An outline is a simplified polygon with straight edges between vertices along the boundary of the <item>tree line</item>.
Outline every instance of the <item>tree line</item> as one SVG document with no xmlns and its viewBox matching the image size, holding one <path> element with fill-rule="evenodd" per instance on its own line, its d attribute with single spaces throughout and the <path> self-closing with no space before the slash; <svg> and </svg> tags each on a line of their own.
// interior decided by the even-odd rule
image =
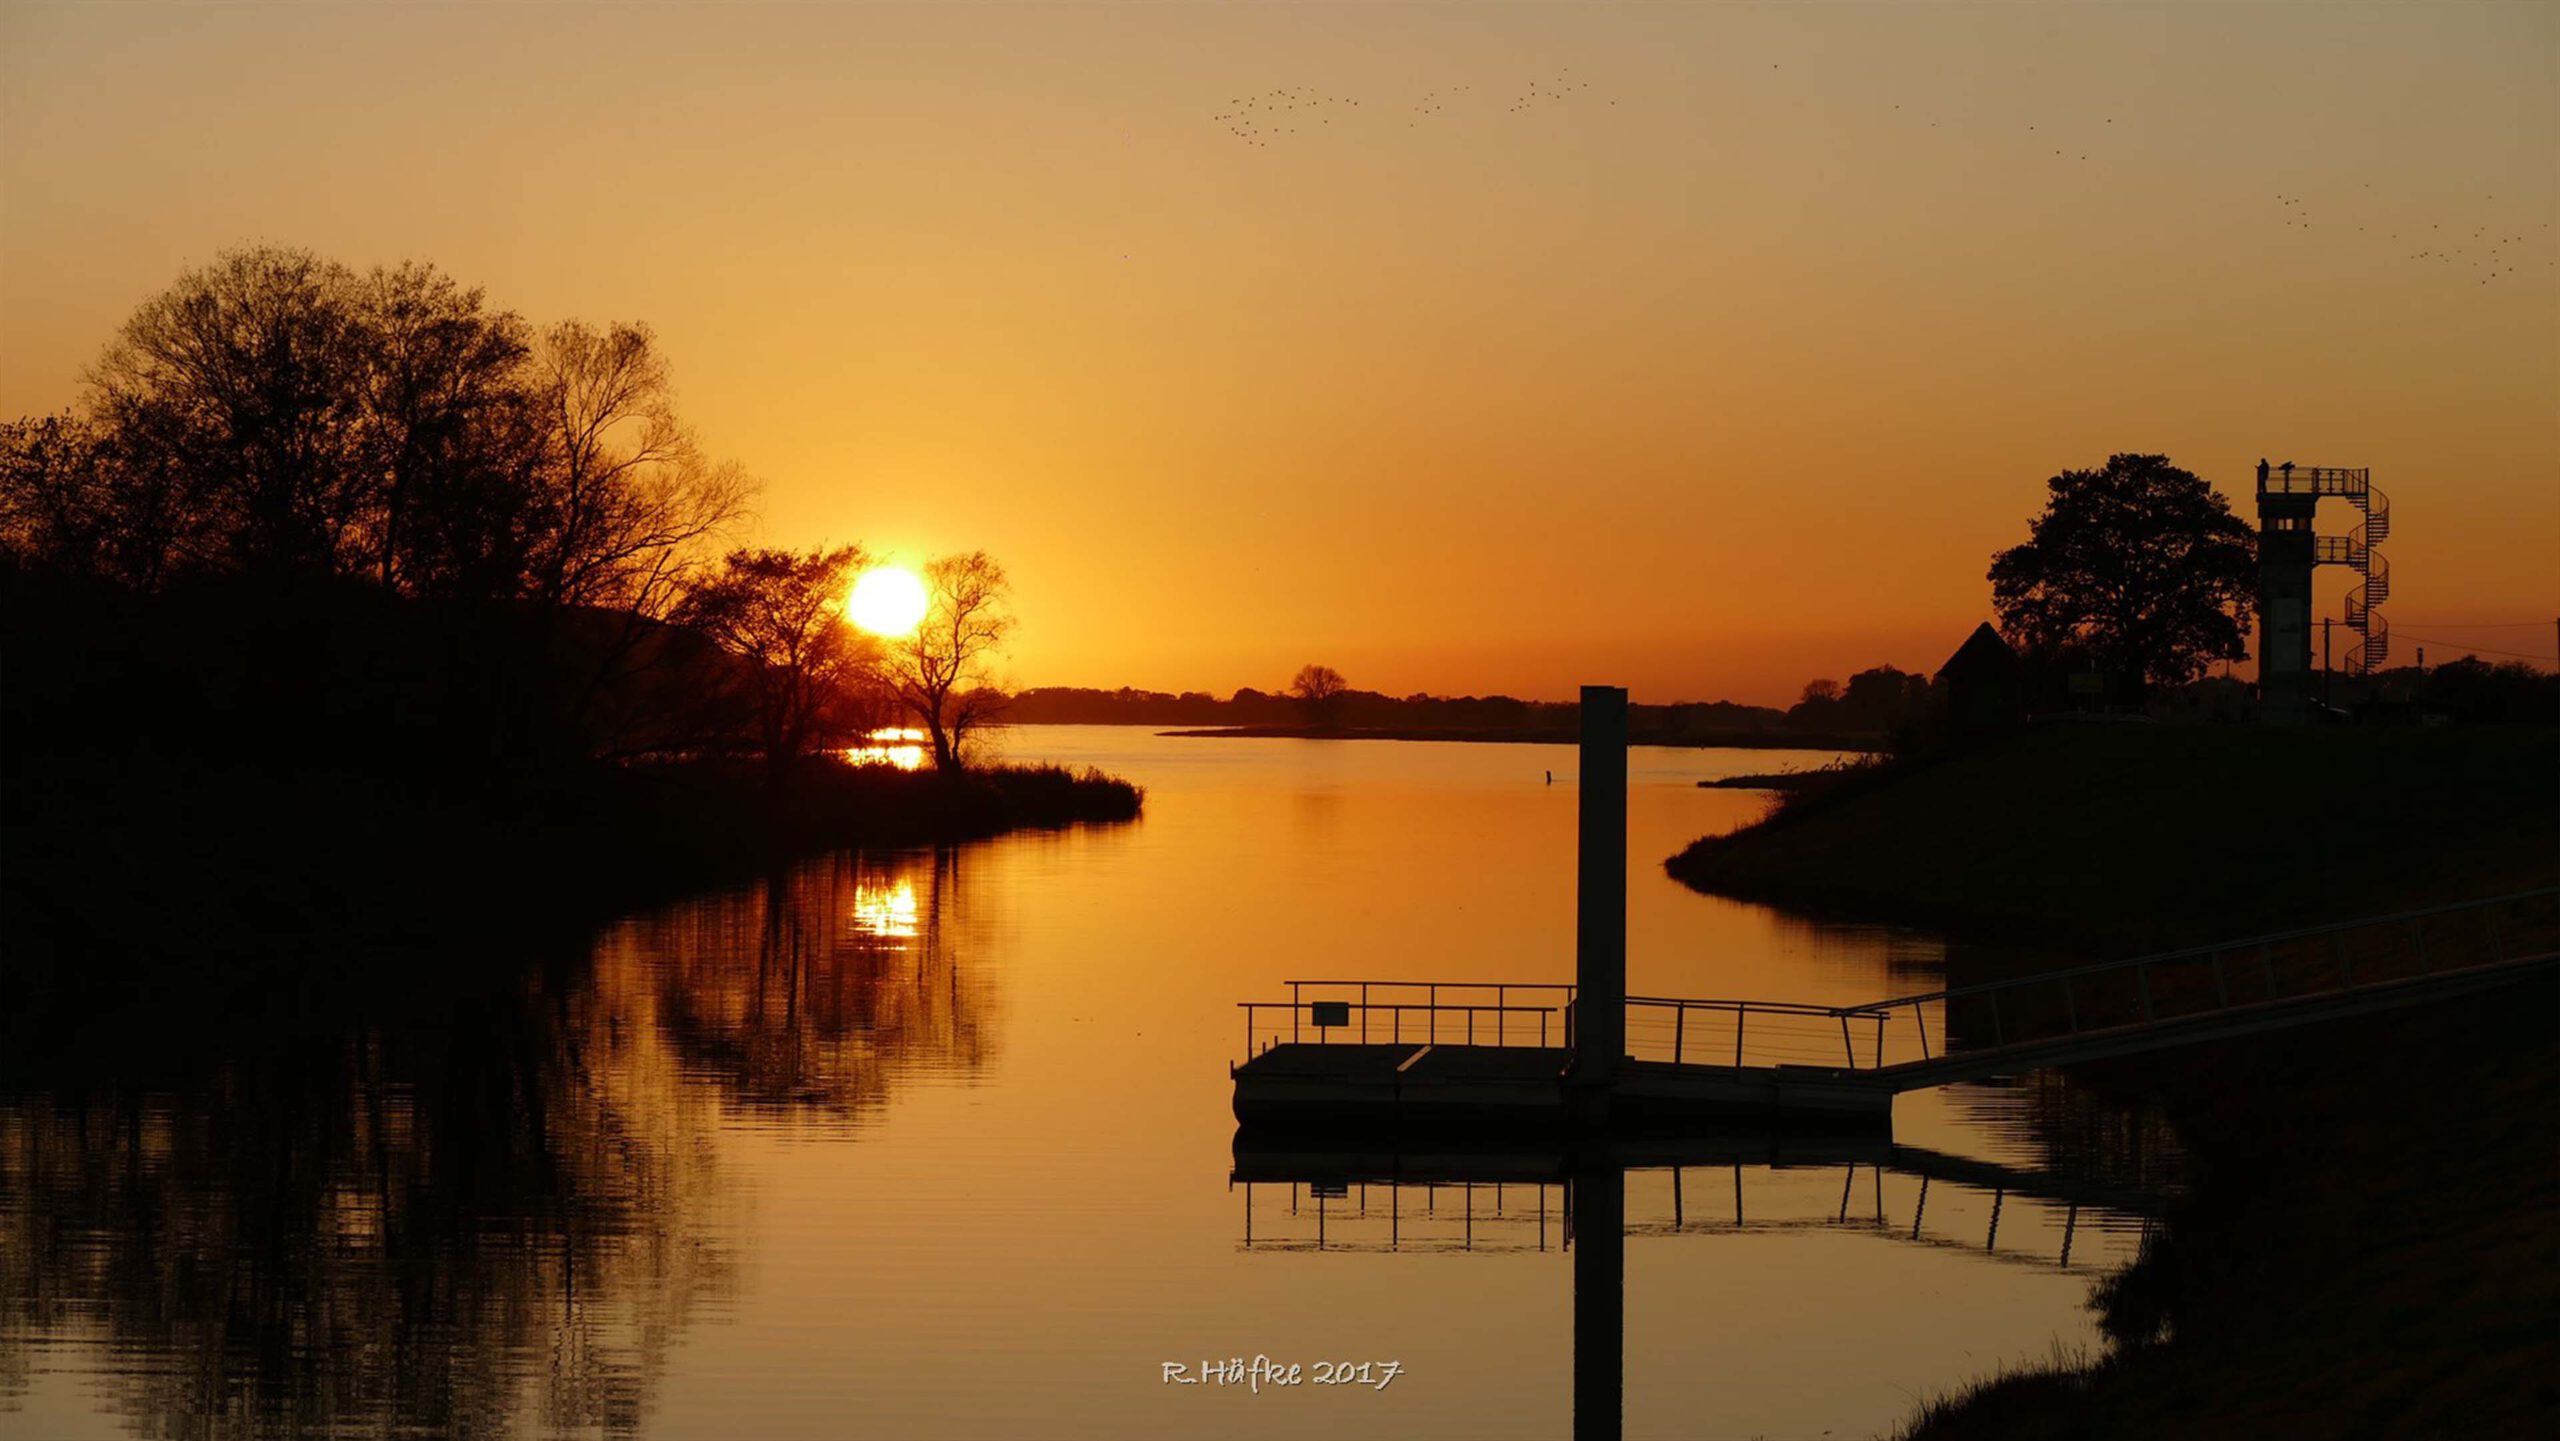
<svg viewBox="0 0 2560 1441">
<path fill-rule="evenodd" d="M 351 689 L 396 687 L 402 707 L 435 715 L 444 741 L 493 764 L 726 751 L 760 751 L 779 771 L 807 752 L 905 712 L 931 735 L 938 764 L 958 768 L 994 710 L 987 669 L 1011 626 L 1002 567 L 980 552 L 942 558 L 924 568 L 934 608 L 915 635 L 883 641 L 855 632 L 843 612 L 852 577 L 871 560 L 858 545 L 803 552 L 734 546 L 757 489 L 738 466 L 711 458 L 678 413 L 668 360 L 646 325 L 565 320 L 539 327 L 430 265 L 412 262 L 360 271 L 304 250 L 262 246 L 225 253 L 137 307 L 88 371 L 79 403 L 64 413 L 0 423 L 0 560 L 19 587 L 87 583 L 86 603 L 168 629 L 209 605 L 233 621 L 217 638 L 269 720 L 290 709 L 347 716 Z M 366 717 L 397 730 L 402 708 L 385 702 Z M 363 616 L 352 640 L 323 616 Z"/>
</svg>

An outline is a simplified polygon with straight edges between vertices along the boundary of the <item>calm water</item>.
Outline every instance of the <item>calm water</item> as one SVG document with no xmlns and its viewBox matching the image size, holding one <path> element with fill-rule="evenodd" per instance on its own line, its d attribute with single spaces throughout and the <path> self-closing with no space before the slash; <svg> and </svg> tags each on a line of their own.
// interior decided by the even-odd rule
<svg viewBox="0 0 2560 1441">
<path fill-rule="evenodd" d="M 181 1092 L 0 1097 L 0 1436 L 617 1433 L 671 1436 L 1558 1436 L 1571 1427 L 1571 1278 L 1559 1187 L 1330 1188 L 1232 1181 L 1226 1066 L 1245 1045 L 1237 1001 L 1283 996 L 1292 976 L 1570 980 L 1574 795 L 1566 747 L 1161 739 L 1136 729 L 1019 730 L 1011 754 L 1103 765 L 1149 787 L 1142 822 L 928 852 L 843 855 L 622 921 L 511 994 L 223 1073 Z M 2085 1303 L 2093 1276 L 2131 1257 L 2137 1216 L 1862 1163 L 1639 1170 L 1626 1180 L 1625 1431 L 1629 1436 L 1858 1436 L 1892 1427 L 1922 1398 L 1991 1368 L 2096 1337 Z M 1641 993 L 1853 1002 L 1935 987 L 1944 948 L 1914 934 L 1828 926 L 1686 892 L 1654 864 L 1689 839 L 1756 815 L 1761 799 L 1695 779 L 1827 760 L 1805 753 L 1638 750 L 1631 807 L 1630 988 Z M 2173 1176 L 2175 1156 L 2152 1123 L 2101 1111 L 2048 1078 L 1904 1097 L 1894 1139 L 1958 1157 L 2124 1182 Z M 1160 1363 L 1262 1353 L 1283 1362 L 1400 1361 L 1386 1389 L 1164 1385 Z"/>
</svg>

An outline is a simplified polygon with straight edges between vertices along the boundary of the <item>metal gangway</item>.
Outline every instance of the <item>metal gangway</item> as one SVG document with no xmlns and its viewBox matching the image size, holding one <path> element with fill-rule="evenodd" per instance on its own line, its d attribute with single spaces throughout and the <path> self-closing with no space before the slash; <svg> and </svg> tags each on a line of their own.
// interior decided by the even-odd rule
<svg viewBox="0 0 2560 1441">
<path fill-rule="evenodd" d="M 1635 1076 L 1776 1071 L 1897 1092 L 2271 1031 L 2504 985 L 2560 969 L 2560 887 L 2275 933 L 1850 1005 L 1632 995 L 1626 1000 L 1627 1073 Z M 1249 1060 L 1282 1048 L 1354 1046 L 1401 1070 L 1515 1048 L 1564 1061 L 1573 1043 L 1573 987 L 1502 982 L 1290 981 L 1290 1000 L 1240 1003 Z"/>
</svg>

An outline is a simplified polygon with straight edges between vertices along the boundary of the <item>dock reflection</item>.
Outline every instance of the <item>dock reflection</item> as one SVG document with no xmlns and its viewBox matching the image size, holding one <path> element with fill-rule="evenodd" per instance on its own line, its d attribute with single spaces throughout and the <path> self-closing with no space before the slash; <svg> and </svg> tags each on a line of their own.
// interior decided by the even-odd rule
<svg viewBox="0 0 2560 1441">
<path fill-rule="evenodd" d="M 1572 1148 L 1491 1145 L 1465 1150 L 1339 1149 L 1299 1138 L 1238 1133 L 1230 1179 L 1244 1206 L 1241 1249 L 1260 1252 L 1362 1251 L 1496 1254 L 1560 1249 L 1572 1255 L 1573 1435 L 1581 1441 L 1621 1436 L 1624 1411 L 1625 1252 L 1629 1239 L 1680 1238 L 1707 1245 L 1715 1237 L 1820 1229 L 1966 1253 L 2005 1263 L 2093 1273 L 2127 1263 L 2178 1192 L 2039 1166 L 2000 1164 L 1894 1143 L 1889 1136 L 1761 1134 L 1669 1139 L 1619 1138 Z"/>
</svg>

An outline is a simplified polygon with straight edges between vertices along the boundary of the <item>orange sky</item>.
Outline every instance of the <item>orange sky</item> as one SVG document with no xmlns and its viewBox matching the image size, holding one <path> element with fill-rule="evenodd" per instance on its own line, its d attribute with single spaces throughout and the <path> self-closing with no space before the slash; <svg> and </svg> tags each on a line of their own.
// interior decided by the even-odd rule
<svg viewBox="0 0 2560 1441">
<path fill-rule="evenodd" d="M 114 325 L 179 271 L 239 242 L 304 244 L 355 264 L 427 257 L 532 318 L 646 319 L 660 331 L 705 442 L 765 478 L 759 539 L 791 546 L 854 538 L 904 558 L 982 546 L 1010 565 L 1024 622 L 1008 668 L 1017 683 L 1276 688 L 1301 661 L 1329 660 L 1365 688 L 1562 696 L 1584 679 L 1630 683 L 1639 699 L 1789 699 L 1809 674 L 1935 665 L 1986 611 L 1988 554 L 2021 538 L 2047 474 L 2122 450 L 2162 451 L 2241 494 L 2257 457 L 2367 466 L 2392 497 L 2395 661 L 2474 645 L 2551 656 L 2560 597 L 2560 7 L 2533 5 L 1814 6 L 52 6 L 0 1 L 0 415 L 61 408 Z"/>
</svg>

